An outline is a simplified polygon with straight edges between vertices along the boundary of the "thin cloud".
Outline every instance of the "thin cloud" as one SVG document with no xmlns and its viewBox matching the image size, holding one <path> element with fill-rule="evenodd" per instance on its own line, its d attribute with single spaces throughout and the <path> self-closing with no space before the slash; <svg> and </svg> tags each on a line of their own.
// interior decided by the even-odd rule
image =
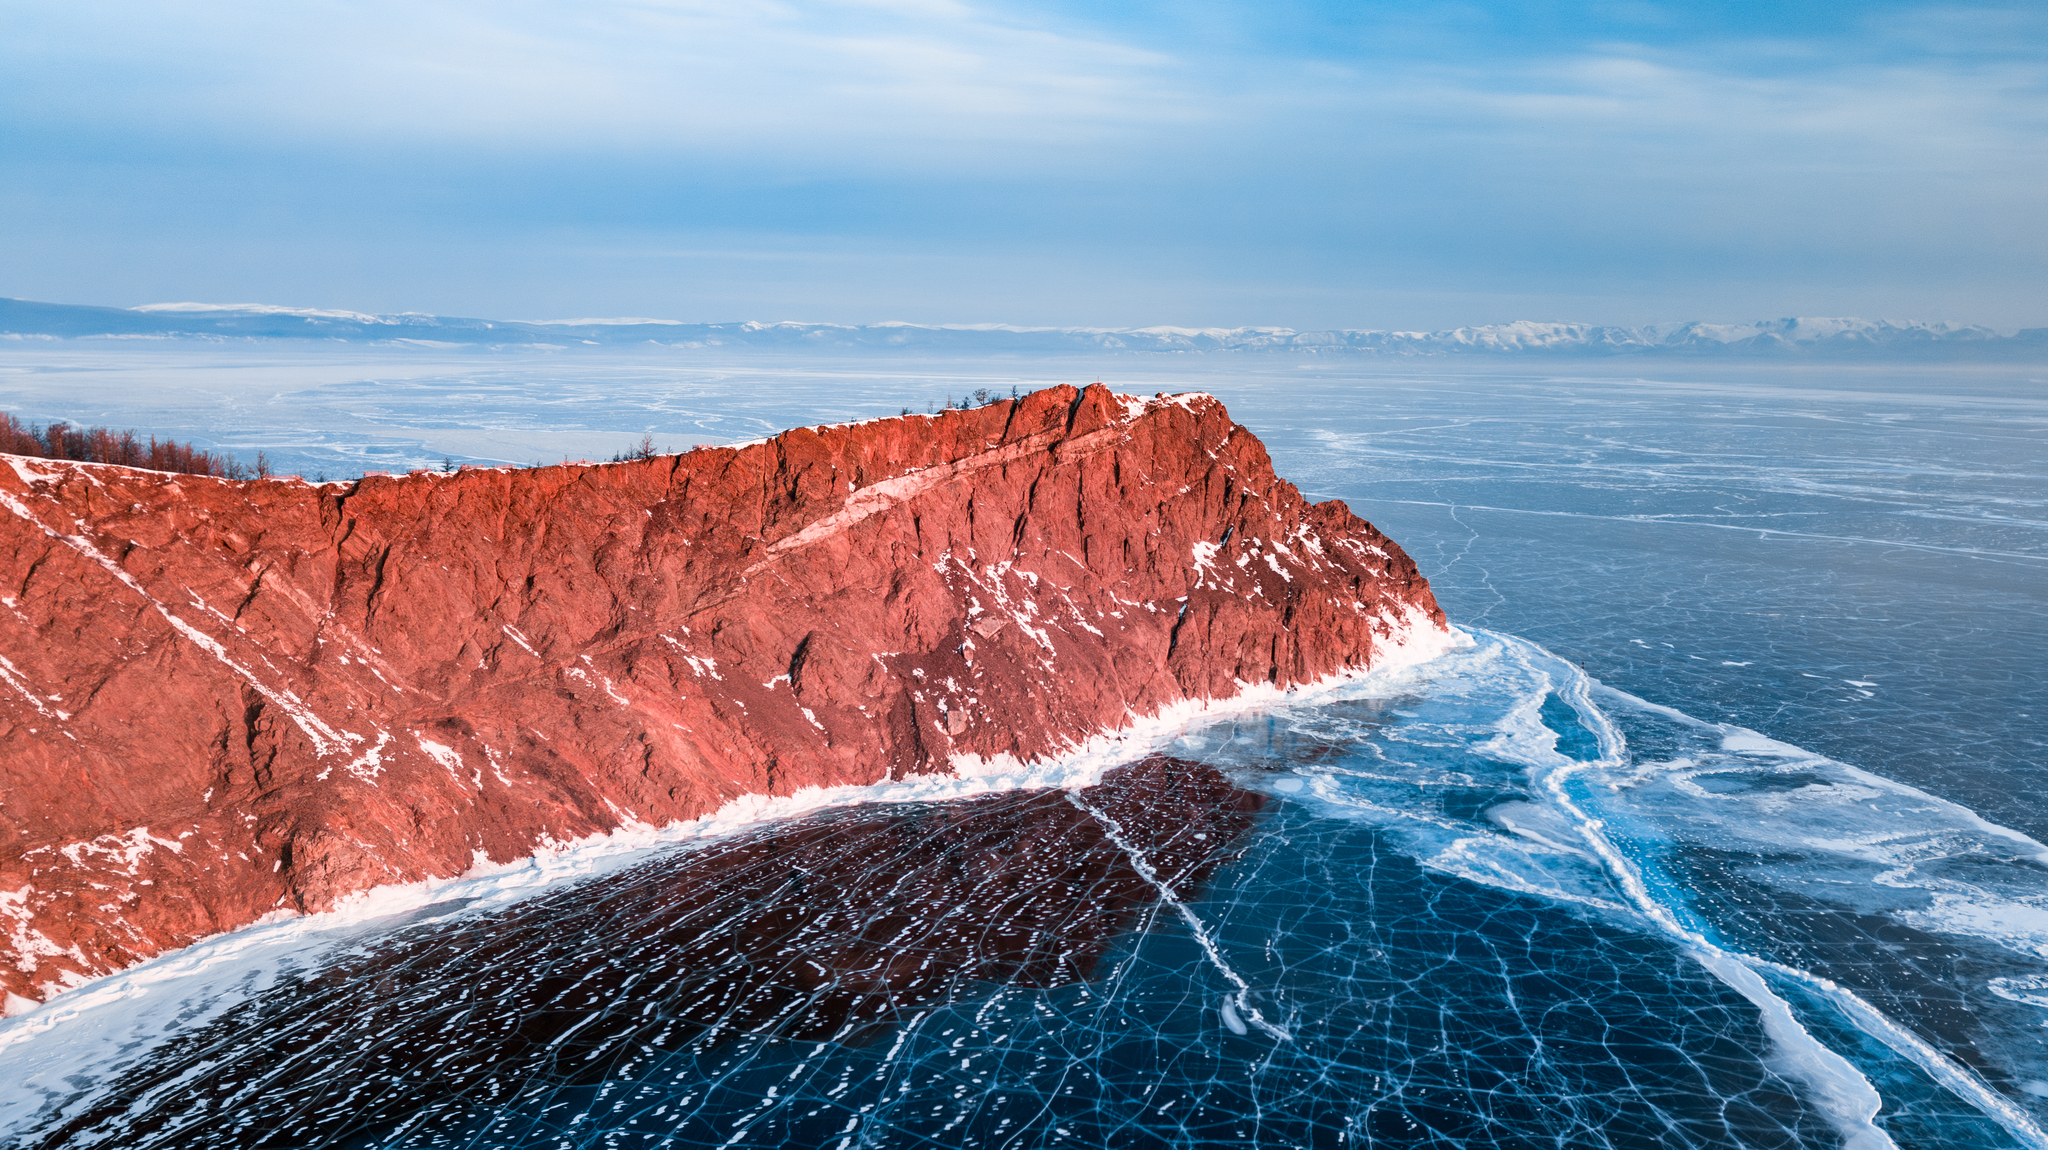
<svg viewBox="0 0 2048 1150">
<path fill-rule="evenodd" d="M 1641 3 L 1539 11 L 1504 1 L 1450 7 L 1205 3 L 1068 12 L 995 0 L 437 0 L 112 7 L 23 0 L 0 44 L 0 118 L 10 130 L 0 227 L 13 259 L 8 294 L 58 294 L 34 285 L 151 274 L 148 291 L 63 289 L 64 299 L 252 297 L 239 278 L 186 286 L 174 278 L 235 257 L 237 267 L 304 267 L 290 298 L 320 299 L 323 266 L 400 277 L 368 250 L 447 253 L 409 264 L 392 291 L 480 291 L 487 299 L 381 297 L 376 306 L 490 314 L 586 313 L 622 275 L 661 285 L 647 252 L 700 252 L 717 290 L 788 301 L 772 310 L 862 318 L 905 309 L 837 270 L 866 261 L 909 285 L 931 261 L 957 260 L 961 317 L 919 310 L 926 319 L 1005 318 L 993 301 L 1044 299 L 1034 316 L 1081 323 L 1155 319 L 1198 278 L 1260 319 L 1309 326 L 1466 323 L 1512 315 L 1291 315 L 1298 300 L 1556 298 L 1563 315 L 1591 301 L 1659 297 L 1658 315 L 1715 315 L 1753 293 L 1732 319 L 1798 309 L 1931 314 L 2031 323 L 2048 236 L 2048 18 L 2024 8 L 1882 7 L 1785 13 Z M 1081 275 L 1115 278 L 1135 315 L 1066 314 Z M 553 294 L 502 298 L 509 265 Z M 662 297 L 604 301 L 621 314 L 661 314 Z M 94 263 L 66 253 L 86 250 L 164 254 Z"/>
<path fill-rule="evenodd" d="M 1160 53 L 1067 32 L 988 19 L 962 4 L 719 3 L 659 4 L 615 1 L 572 6 L 390 3 L 290 6 L 225 3 L 176 14 L 143 11 L 118 27 L 85 27 L 87 16 L 41 12 L 45 48 L 61 40 L 56 59 L 15 50 L 18 106 L 35 103 L 43 115 L 109 124 L 153 120 L 164 129 L 196 119 L 256 136 L 299 137 L 310 129 L 333 137 L 490 144 L 514 139 L 548 145 L 805 147 L 830 154 L 877 139 L 1057 142 L 1185 121 L 1193 101 L 1173 87 L 1174 60 Z"/>
</svg>

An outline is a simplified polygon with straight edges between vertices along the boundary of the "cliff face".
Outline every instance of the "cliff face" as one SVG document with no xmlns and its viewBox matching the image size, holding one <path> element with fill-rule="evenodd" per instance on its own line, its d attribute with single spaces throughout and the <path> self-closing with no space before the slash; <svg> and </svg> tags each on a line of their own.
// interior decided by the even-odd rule
<svg viewBox="0 0 2048 1150">
<path fill-rule="evenodd" d="M 790 431 L 767 441 L 628 463 L 368 478 L 357 484 L 219 480 L 0 456 L 0 499 L 0 988 L 29 1000 L 278 910 L 315 911 L 356 890 L 462 871 L 637 821 L 659 825 L 708 813 L 734 797 L 1043 758 L 1170 705 L 1373 666 L 1444 619 L 1410 559 L 1338 502 L 1311 505 L 1274 473 L 1263 447 L 1208 396 L 1127 399 L 1098 386 L 1049 390 L 977 410 Z"/>
</svg>

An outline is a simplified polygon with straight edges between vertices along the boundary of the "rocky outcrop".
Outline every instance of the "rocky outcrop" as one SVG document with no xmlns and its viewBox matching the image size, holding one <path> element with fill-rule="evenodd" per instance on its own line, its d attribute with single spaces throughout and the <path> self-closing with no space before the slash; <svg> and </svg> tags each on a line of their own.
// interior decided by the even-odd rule
<svg viewBox="0 0 2048 1150">
<path fill-rule="evenodd" d="M 740 796 L 1041 760 L 1168 708 L 1375 666 L 1441 634 L 1444 618 L 1408 556 L 1338 502 L 1311 504 L 1274 473 L 1263 447 L 1207 395 L 1130 399 L 1100 387 L 1055 389 L 969 411 L 794 430 L 762 442 L 616 464 L 426 473 L 315 485 L 291 478 L 238 482 L 8 456 L 0 473 L 0 981 L 16 1008 L 87 978 L 278 911 L 307 912 L 380 884 L 447 876 L 632 823 L 664 824 L 705 814 Z"/>
</svg>

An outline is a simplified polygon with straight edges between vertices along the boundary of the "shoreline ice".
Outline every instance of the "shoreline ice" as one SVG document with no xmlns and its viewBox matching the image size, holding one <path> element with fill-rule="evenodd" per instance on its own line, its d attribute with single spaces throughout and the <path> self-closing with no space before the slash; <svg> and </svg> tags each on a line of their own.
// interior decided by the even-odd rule
<svg viewBox="0 0 2048 1150">
<path fill-rule="evenodd" d="M 91 1091 L 49 1087 L 76 1075 L 103 1081 L 128 1067 L 169 1036 L 135 1015 L 140 999 L 168 999 L 179 1006 L 178 1029 L 205 1022 L 253 996 L 271 981 L 368 931 L 501 908 L 547 891 L 612 872 L 656 855 L 829 809 L 881 803 L 937 802 L 1019 790 L 1084 788 L 1110 770 L 1166 750 L 1189 730 L 1278 705 L 1309 704 L 1365 685 L 1395 684 L 1404 673 L 1470 641 L 1460 628 L 1439 628 L 1418 612 L 1407 618 L 1375 667 L 1341 671 L 1289 689 L 1247 684 L 1230 698 L 1184 701 L 1121 729 L 1080 740 L 1052 759 L 1028 763 L 960 756 L 953 773 L 858 785 L 806 788 L 786 796 L 744 795 L 703 816 L 661 827 L 631 821 L 614 831 L 570 841 L 549 841 L 525 858 L 502 864 L 481 862 L 463 875 L 376 887 L 345 898 L 331 910 L 306 916 L 281 912 L 81 984 L 0 1021 L 0 1064 L 33 1059 L 37 1068 L 18 1078 L 14 1098 L 0 1092 L 0 1134 L 32 1125 L 48 1104 Z"/>
</svg>

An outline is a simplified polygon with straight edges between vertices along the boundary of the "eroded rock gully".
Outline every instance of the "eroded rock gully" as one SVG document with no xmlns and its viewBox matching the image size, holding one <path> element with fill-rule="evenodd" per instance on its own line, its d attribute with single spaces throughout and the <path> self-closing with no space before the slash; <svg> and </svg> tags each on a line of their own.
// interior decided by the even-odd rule
<svg viewBox="0 0 2048 1150">
<path fill-rule="evenodd" d="M 735 797 L 1044 758 L 1173 705 L 1372 667 L 1441 633 L 1444 619 L 1413 563 L 1394 543 L 1335 501 L 1312 505 L 1274 473 L 1263 446 L 1208 395 L 1135 399 L 1100 387 L 1051 389 L 979 409 L 796 430 L 753 444 L 617 464 L 427 473 L 315 485 L 292 479 L 233 482 L 6 456 L 0 472 L 0 981 L 11 1007 L 278 910 L 312 912 L 373 886 L 447 875 L 636 822 L 659 825 L 708 813 Z"/>
</svg>

